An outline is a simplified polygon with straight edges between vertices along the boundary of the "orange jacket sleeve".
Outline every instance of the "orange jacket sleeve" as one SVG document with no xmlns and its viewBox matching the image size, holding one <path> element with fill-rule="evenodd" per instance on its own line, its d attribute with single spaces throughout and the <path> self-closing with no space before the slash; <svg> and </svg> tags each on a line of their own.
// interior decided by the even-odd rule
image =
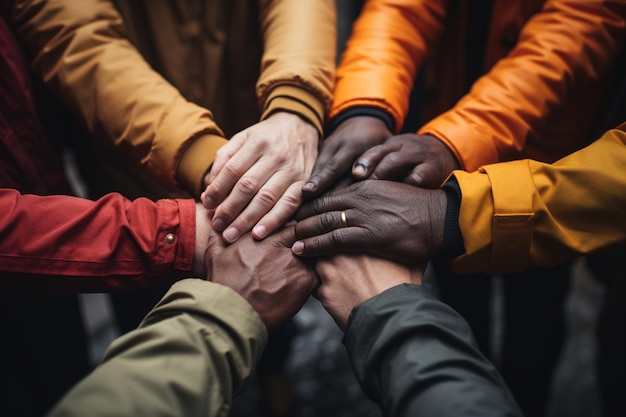
<svg viewBox="0 0 626 417">
<path fill-rule="evenodd" d="M 459 224 L 466 252 L 453 261 L 453 270 L 460 273 L 483 272 L 509 272 L 523 270 L 531 266 L 553 266 L 618 242 L 626 242 L 626 177 L 623 173 L 626 162 L 626 122 L 618 128 L 610 130 L 594 143 L 550 165 L 530 160 L 513 161 L 485 166 L 472 173 L 457 171 L 453 173 L 459 184 L 462 196 L 459 218 Z"/>
<path fill-rule="evenodd" d="M 626 2 L 619 1 L 589 0 L 547 0 L 540 11 L 532 16 L 523 27 L 516 46 L 506 57 L 498 61 L 487 74 L 476 81 L 470 92 L 451 109 L 423 126 L 418 133 L 435 135 L 449 146 L 464 169 L 470 171 L 486 164 L 525 157 L 538 158 L 523 152 L 530 137 L 536 139 L 537 131 L 552 121 L 572 97 L 580 97 L 581 88 L 597 88 L 598 81 L 607 76 L 623 41 L 626 28 Z M 555 141 L 568 142 L 565 132 L 554 135 Z M 560 123 L 576 126 L 571 121 L 561 118 Z M 577 109 L 584 112 L 586 103 L 581 102 Z M 560 146 L 556 144 L 542 144 L 538 147 Z"/>
<path fill-rule="evenodd" d="M 360 16 L 353 26 L 353 33 L 349 40 L 337 71 L 334 99 L 330 115 L 331 119 L 349 108 L 366 106 L 382 110 L 390 114 L 395 122 L 395 130 L 399 131 L 402 126 L 408 110 L 408 102 L 416 72 L 443 28 L 443 20 L 445 16 L 445 1 L 437 0 L 369 0 L 365 4 Z"/>
</svg>

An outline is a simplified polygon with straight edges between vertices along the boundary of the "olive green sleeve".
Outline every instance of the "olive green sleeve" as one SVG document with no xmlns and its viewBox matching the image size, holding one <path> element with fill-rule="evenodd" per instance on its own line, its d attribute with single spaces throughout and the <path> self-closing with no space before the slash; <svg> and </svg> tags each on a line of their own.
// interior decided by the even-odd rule
<svg viewBox="0 0 626 417">
<path fill-rule="evenodd" d="M 50 416 L 214 416 L 227 416 L 232 396 L 243 387 L 266 343 L 267 333 L 261 319 L 248 303 L 230 288 L 198 279 L 178 281 L 142 322 L 139 328 L 115 340 L 106 352 L 101 364 L 61 400 L 52 411 Z"/>
</svg>

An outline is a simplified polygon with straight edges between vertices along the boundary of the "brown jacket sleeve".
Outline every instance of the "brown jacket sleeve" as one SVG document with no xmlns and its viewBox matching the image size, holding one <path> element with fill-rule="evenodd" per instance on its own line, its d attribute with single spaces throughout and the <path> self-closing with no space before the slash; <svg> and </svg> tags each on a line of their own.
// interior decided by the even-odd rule
<svg viewBox="0 0 626 417">
<path fill-rule="evenodd" d="M 195 193 L 201 184 L 199 180 L 210 165 L 215 153 L 225 142 L 209 111 L 186 101 L 178 91 L 153 70 L 125 37 L 122 19 L 111 1 L 99 0 L 82 0 L 78 3 L 61 0 L 17 0 L 12 13 L 12 22 L 18 34 L 34 55 L 33 69 L 63 101 L 94 135 L 116 147 L 119 152 L 144 168 L 155 180 L 172 189 L 183 187 Z M 195 154 L 202 154 L 204 158 L 186 161 L 187 166 L 178 183 L 177 170 L 182 154 L 193 143 Z"/>
<path fill-rule="evenodd" d="M 626 124 L 607 132 L 593 144 L 558 161 L 552 165 L 529 160 L 524 160 L 484 166 L 474 173 L 459 171 L 452 173 L 458 181 L 462 195 L 459 224 L 467 252 L 455 259 L 452 266 L 458 273 L 483 272 L 507 272 L 523 270 L 531 266 L 553 266 L 573 258 L 626 240 L 626 177 L 623 173 L 626 162 Z"/>
<path fill-rule="evenodd" d="M 283 110 L 298 114 L 316 127 L 321 137 L 327 111 L 331 101 L 334 78 L 336 47 L 336 20 L 335 3 L 331 0 L 265 0 L 261 2 L 261 29 L 264 45 L 264 50 L 261 66 L 261 73 L 257 85 L 257 91 L 263 119 L 277 111 Z"/>
</svg>

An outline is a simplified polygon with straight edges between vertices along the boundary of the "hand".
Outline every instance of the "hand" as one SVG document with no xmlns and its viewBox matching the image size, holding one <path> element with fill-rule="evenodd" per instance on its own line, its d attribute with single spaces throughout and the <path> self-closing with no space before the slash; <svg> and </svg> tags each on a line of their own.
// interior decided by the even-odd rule
<svg viewBox="0 0 626 417">
<path fill-rule="evenodd" d="M 335 320 L 341 329 L 345 330 L 351 311 L 361 303 L 395 286 L 406 283 L 421 285 L 426 263 L 411 267 L 379 258 L 363 255 L 338 255 L 327 259 L 325 258 L 319 260 L 316 265 L 316 270 L 321 280 L 321 285 L 316 292 L 315 295 Z"/>
<path fill-rule="evenodd" d="M 313 270 L 306 266 L 304 262 L 293 255 L 289 249 L 295 239 L 293 226 L 289 226 L 261 241 L 255 241 L 248 233 L 232 245 L 226 246 L 221 236 L 214 232 L 211 235 L 206 261 L 207 279 L 230 287 L 247 300 L 258 313 L 268 329 L 272 330 L 297 312 L 319 284 L 319 279 Z"/>
<path fill-rule="evenodd" d="M 355 160 L 369 149 L 382 143 L 392 135 L 383 121 L 375 117 L 359 116 L 347 119 L 329 136 L 321 144 L 320 152 L 314 167 L 312 175 L 304 186 L 302 192 L 307 196 L 316 196 L 327 190 L 341 178 L 349 172 Z"/>
<path fill-rule="evenodd" d="M 447 202 L 444 190 L 427 190 L 396 182 L 367 180 L 314 199 L 301 207 L 295 215 L 299 221 L 296 226 L 296 241 L 291 249 L 295 254 L 308 257 L 339 253 L 367 253 L 406 263 L 412 263 L 424 261 L 436 255 L 441 249 Z M 345 213 L 346 225 L 342 220 L 341 212 Z"/>
<path fill-rule="evenodd" d="M 302 196 L 301 188 L 310 174 L 317 154 L 318 132 L 312 125 L 294 114 L 284 113 L 277 113 L 237 134 L 224 146 L 218 151 L 211 170 L 206 179 L 207 187 L 200 198 L 207 209 L 215 209 L 213 220 L 214 229 L 223 233 L 223 238 L 231 244 L 242 234 L 251 230 L 255 238 L 262 239 L 287 221 L 297 209 L 301 202 Z"/>
<path fill-rule="evenodd" d="M 390 138 L 386 142 L 367 151 L 356 161 L 353 175 L 358 179 L 370 178 L 375 179 L 400 180 L 412 185 L 428 188 L 438 188 L 452 171 L 461 168 L 458 162 L 448 147 L 441 141 L 433 136 L 427 135 L 404 134 Z"/>
</svg>

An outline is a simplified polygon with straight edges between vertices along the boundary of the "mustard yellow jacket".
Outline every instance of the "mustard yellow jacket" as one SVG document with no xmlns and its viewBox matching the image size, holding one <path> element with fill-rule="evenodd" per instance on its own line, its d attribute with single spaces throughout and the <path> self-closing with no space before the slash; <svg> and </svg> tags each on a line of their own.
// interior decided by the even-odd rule
<svg viewBox="0 0 626 417">
<path fill-rule="evenodd" d="M 618 242 L 626 242 L 626 122 L 617 128 L 608 131 L 597 141 L 551 165 L 531 160 L 524 160 L 488 165 L 472 173 L 457 171 L 453 173 L 460 185 L 462 197 L 459 218 L 459 224 L 467 252 L 453 260 L 452 268 L 458 273 L 481 272 L 505 272 L 520 271 L 532 266 L 554 266 L 582 254 L 586 254 Z"/>
<path fill-rule="evenodd" d="M 626 2 L 618 0 L 495 0 L 483 62 L 484 75 L 475 82 L 470 92 L 464 96 L 465 42 L 468 9 L 472 1 L 418 0 L 368 0 L 354 27 L 338 69 L 331 118 L 359 106 L 372 107 L 387 112 L 395 122 L 396 130 L 400 129 L 408 116 L 408 101 L 416 73 L 428 60 L 431 71 L 426 73 L 427 95 L 424 110 L 434 117 L 419 129 L 420 134 L 432 134 L 447 144 L 465 170 L 472 171 L 485 164 L 523 158 L 552 162 L 588 144 L 595 123 L 602 114 L 606 91 L 611 88 L 611 68 L 622 44 L 626 28 Z"/>
<path fill-rule="evenodd" d="M 92 133 L 144 168 L 151 177 L 172 190 L 185 189 L 199 196 L 201 180 L 211 164 L 217 149 L 225 143 L 224 135 L 229 136 L 278 110 L 285 110 L 298 114 L 315 125 L 321 133 L 333 86 L 335 51 L 335 9 L 333 0 L 234 0 L 230 1 L 148 0 L 16 0 L 11 13 L 11 24 L 33 54 L 33 68 Z"/>
</svg>

